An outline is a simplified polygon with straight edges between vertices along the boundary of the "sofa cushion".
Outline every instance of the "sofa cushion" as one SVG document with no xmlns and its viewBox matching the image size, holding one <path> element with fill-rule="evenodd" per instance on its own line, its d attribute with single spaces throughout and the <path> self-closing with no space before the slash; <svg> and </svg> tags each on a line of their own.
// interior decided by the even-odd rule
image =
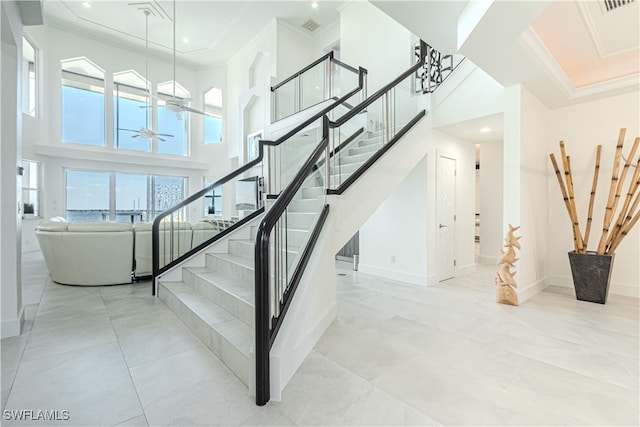
<svg viewBox="0 0 640 427">
<path fill-rule="evenodd" d="M 44 219 L 39 221 L 36 229 L 40 231 L 55 232 L 63 232 L 67 230 L 68 223 L 63 221 L 51 220 Z"/>
<path fill-rule="evenodd" d="M 126 223 L 108 222 L 81 222 L 77 223 L 69 223 L 67 229 L 71 232 L 109 232 L 128 231 L 132 231 L 132 226 Z"/>
</svg>

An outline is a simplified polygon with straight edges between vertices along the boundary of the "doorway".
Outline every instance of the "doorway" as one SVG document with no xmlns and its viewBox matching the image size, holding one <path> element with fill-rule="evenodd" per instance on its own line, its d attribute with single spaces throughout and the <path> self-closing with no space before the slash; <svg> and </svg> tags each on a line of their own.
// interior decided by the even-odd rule
<svg viewBox="0 0 640 427">
<path fill-rule="evenodd" d="M 451 278 L 455 276 L 455 222 L 456 218 L 455 209 L 455 192 L 456 168 L 456 159 L 449 156 L 442 155 L 438 155 L 436 170 L 436 190 L 437 212 L 436 216 L 437 220 L 438 246 L 438 281 L 443 281 Z"/>
</svg>

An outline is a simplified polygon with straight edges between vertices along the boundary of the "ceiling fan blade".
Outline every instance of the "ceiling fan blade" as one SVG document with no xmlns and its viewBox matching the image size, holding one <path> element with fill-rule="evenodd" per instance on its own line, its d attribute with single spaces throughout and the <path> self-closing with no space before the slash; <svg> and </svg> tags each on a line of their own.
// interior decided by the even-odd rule
<svg viewBox="0 0 640 427">
<path fill-rule="evenodd" d="M 193 113 L 204 115 L 206 115 L 206 113 L 202 111 L 189 107 L 186 106 L 182 108 L 184 109 L 182 110 L 187 111 Z"/>
<path fill-rule="evenodd" d="M 139 134 L 132 136 L 132 138 L 135 138 L 140 137 L 140 134 Z"/>
<path fill-rule="evenodd" d="M 160 136 L 155 136 L 155 138 L 163 142 L 165 142 L 165 139 L 158 137 Z"/>
<path fill-rule="evenodd" d="M 126 131 L 139 133 L 141 131 L 137 130 L 129 129 L 122 128 L 118 128 L 119 131 Z"/>
<path fill-rule="evenodd" d="M 172 137 L 173 139 L 174 135 L 168 134 L 167 134 L 156 134 L 159 136 Z"/>
<path fill-rule="evenodd" d="M 145 105 L 143 106 L 139 106 L 139 108 L 148 109 L 148 108 L 152 108 L 153 107 L 149 105 Z"/>
</svg>

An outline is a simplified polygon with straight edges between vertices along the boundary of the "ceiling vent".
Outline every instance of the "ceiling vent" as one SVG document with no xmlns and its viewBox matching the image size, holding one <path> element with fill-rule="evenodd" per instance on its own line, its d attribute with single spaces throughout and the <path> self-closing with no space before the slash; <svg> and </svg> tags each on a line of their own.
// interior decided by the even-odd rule
<svg viewBox="0 0 640 427">
<path fill-rule="evenodd" d="M 310 19 L 302 25 L 302 27 L 311 32 L 312 32 L 318 28 L 321 25 L 311 19 Z"/>
<path fill-rule="evenodd" d="M 621 7 L 627 4 L 633 3 L 635 0 L 602 0 L 602 4 L 604 5 L 604 11 L 609 12 Z"/>
</svg>

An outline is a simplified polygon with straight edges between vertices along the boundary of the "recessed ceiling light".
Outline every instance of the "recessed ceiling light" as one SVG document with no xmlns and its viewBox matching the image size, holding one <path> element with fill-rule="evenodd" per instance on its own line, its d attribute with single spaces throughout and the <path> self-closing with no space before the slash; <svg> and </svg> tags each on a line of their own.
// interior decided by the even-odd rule
<svg viewBox="0 0 640 427">
<path fill-rule="evenodd" d="M 81 4 L 86 8 L 91 8 L 91 4 L 88 2 L 86 1 Z"/>
<path fill-rule="evenodd" d="M 315 9 L 318 8 L 318 3 L 317 1 L 313 1 L 311 4 L 311 7 Z"/>
<path fill-rule="evenodd" d="M 491 129 L 489 127 L 485 126 L 486 127 L 482 127 L 480 130 L 481 133 L 487 133 L 491 131 Z"/>
<path fill-rule="evenodd" d="M 182 42 L 186 44 L 190 43 L 189 42 L 189 38 L 185 36 L 183 37 L 182 38 Z"/>
</svg>

